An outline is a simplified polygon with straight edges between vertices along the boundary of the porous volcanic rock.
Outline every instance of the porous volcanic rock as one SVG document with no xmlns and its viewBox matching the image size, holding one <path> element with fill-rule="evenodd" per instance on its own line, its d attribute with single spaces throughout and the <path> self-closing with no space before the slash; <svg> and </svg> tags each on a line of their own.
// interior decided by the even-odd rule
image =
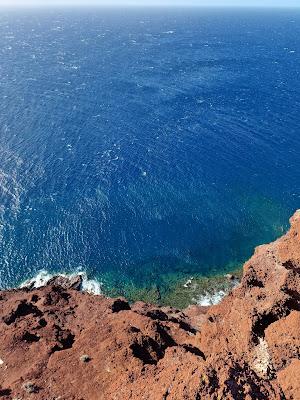
<svg viewBox="0 0 300 400">
<path fill-rule="evenodd" d="M 234 399 L 259 400 L 300 399 L 300 211 L 291 220 L 291 229 L 287 234 L 273 243 L 258 247 L 253 256 L 245 265 L 242 281 L 220 304 L 210 307 L 192 306 L 183 311 L 139 302 L 131 305 L 124 299 L 112 299 L 80 292 L 80 279 L 69 283 L 64 279 L 54 279 L 42 288 L 26 288 L 0 292 L 0 398 L 6 399 L 81 400 L 128 400 Z"/>
</svg>

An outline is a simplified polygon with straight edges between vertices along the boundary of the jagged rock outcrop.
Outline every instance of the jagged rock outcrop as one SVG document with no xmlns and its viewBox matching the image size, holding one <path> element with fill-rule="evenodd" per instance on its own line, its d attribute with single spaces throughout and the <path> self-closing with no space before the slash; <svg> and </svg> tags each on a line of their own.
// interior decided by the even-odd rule
<svg viewBox="0 0 300 400">
<path fill-rule="evenodd" d="M 80 279 L 69 283 L 64 279 L 54 279 L 41 289 L 26 288 L 0 292 L 0 399 L 91 400 L 125 400 L 236 399 L 267 399 L 300 399 L 300 211 L 291 220 L 291 230 L 276 242 L 256 248 L 254 256 L 244 265 L 244 274 L 240 285 L 229 294 L 220 304 L 208 308 L 192 306 L 183 311 L 167 307 L 159 307 L 139 302 L 131 305 L 124 299 L 111 299 L 80 292 Z"/>
</svg>

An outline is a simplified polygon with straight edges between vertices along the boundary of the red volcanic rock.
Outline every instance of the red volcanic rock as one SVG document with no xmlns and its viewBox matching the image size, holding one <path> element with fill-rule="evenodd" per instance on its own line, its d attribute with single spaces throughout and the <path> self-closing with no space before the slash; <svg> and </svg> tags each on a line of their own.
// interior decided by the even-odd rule
<svg viewBox="0 0 300 400">
<path fill-rule="evenodd" d="M 31 288 L 0 292 L 0 399 L 83 400 L 129 400 L 234 399 L 259 400 L 300 399 L 300 211 L 291 220 L 291 230 L 276 242 L 256 248 L 254 256 L 244 265 L 244 274 L 240 285 L 229 294 L 220 304 L 210 307 L 192 306 L 183 311 L 167 307 L 160 307 L 140 302 L 131 305 L 124 299 L 111 299 L 80 292 L 81 279 L 68 282 L 65 278 L 52 280 L 45 287 L 37 289 Z"/>
<path fill-rule="evenodd" d="M 299 399 L 300 389 L 300 361 L 297 357 L 297 359 L 290 360 L 288 367 L 278 372 L 278 381 L 284 393 L 286 394 L 285 399 L 290 400 Z"/>
</svg>

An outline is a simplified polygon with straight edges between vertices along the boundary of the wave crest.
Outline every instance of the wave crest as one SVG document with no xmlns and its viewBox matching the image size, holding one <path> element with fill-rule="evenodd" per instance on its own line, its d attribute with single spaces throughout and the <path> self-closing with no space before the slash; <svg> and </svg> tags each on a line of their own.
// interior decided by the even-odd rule
<svg viewBox="0 0 300 400">
<path fill-rule="evenodd" d="M 52 274 L 45 270 L 40 270 L 34 277 L 27 280 L 20 285 L 20 288 L 30 287 L 39 288 L 47 285 L 50 280 L 51 279 L 56 276 L 61 276 L 67 278 L 73 278 L 79 275 L 82 277 L 82 288 L 81 286 L 82 291 L 97 295 L 102 295 L 102 283 L 96 280 L 92 279 L 88 279 L 86 272 L 76 272 L 69 274 L 62 274 L 60 273 L 56 274 Z"/>
</svg>

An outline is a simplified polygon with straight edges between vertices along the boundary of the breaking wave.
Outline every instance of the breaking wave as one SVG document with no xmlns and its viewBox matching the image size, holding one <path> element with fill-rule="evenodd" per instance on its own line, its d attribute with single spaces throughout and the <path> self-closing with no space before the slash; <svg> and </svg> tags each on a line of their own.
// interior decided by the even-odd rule
<svg viewBox="0 0 300 400">
<path fill-rule="evenodd" d="M 82 291 L 97 295 L 101 295 L 102 293 L 101 286 L 102 288 L 102 283 L 96 280 L 88 278 L 86 272 L 75 272 L 71 274 L 52 274 L 45 270 L 40 270 L 34 277 L 27 280 L 20 285 L 20 288 L 31 287 L 39 288 L 47 285 L 50 280 L 51 279 L 56 276 L 60 276 L 68 278 L 72 278 L 80 275 L 82 278 L 82 284 L 81 289 Z"/>
</svg>

